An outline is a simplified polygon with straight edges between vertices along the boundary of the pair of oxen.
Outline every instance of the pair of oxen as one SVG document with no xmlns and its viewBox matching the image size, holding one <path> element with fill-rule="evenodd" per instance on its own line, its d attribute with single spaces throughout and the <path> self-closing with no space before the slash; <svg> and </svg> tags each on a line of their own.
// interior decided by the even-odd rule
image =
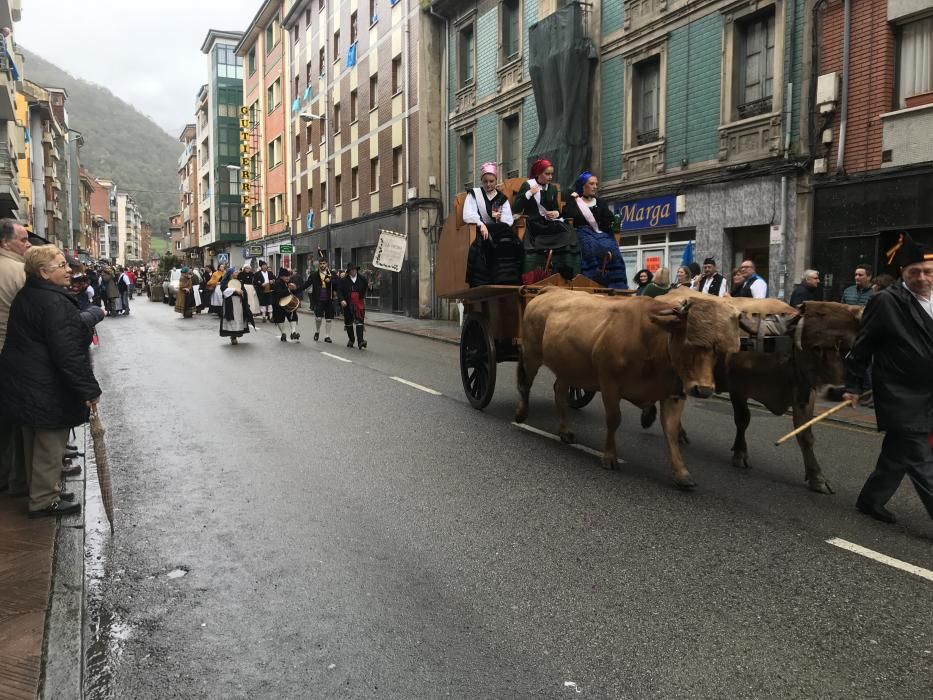
<svg viewBox="0 0 933 700">
<path fill-rule="evenodd" d="M 708 399 L 715 392 L 729 392 L 736 428 L 732 462 L 735 467 L 748 467 L 748 447 L 744 436 L 751 417 L 747 401 L 754 398 L 778 416 L 790 408 L 797 428 L 812 417 L 818 389 L 844 384 L 844 359 L 856 337 L 862 309 L 832 302 L 805 302 L 799 310 L 775 299 L 721 298 L 680 289 L 655 299 L 608 297 L 554 288 L 544 292 L 528 303 L 523 317 L 522 353 L 518 368 L 519 403 L 515 421 L 522 423 L 527 417 L 530 388 L 541 365 L 550 368 L 557 378 L 554 386 L 562 441 L 570 443 L 575 440 L 568 411 L 570 387 L 600 392 L 605 408 L 607 433 L 602 461 L 607 468 L 617 468 L 615 436 L 621 422 L 620 400 L 626 400 L 643 409 L 642 423 L 645 428 L 654 420 L 656 403 L 660 403 L 661 423 L 671 457 L 674 483 L 685 490 L 696 486 L 681 455 L 680 442 L 686 439 L 681 420 L 687 394 Z M 784 352 L 740 351 L 741 336 L 756 336 L 765 317 L 792 340 Z M 813 433 L 808 429 L 797 436 L 805 467 L 805 479 L 814 492 L 833 493 L 815 455 Z"/>
</svg>

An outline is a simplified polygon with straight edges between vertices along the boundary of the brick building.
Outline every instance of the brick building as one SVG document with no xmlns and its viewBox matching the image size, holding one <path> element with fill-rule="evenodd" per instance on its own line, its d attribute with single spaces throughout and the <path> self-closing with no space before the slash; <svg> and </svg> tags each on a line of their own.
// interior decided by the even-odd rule
<svg viewBox="0 0 933 700">
<path fill-rule="evenodd" d="M 877 274 L 887 266 L 885 252 L 894 244 L 900 231 L 908 231 L 919 240 L 933 245 L 933 171 L 933 70 L 933 5 L 927 0 L 862 0 L 855 2 L 829 0 L 817 3 L 813 17 L 818 38 L 818 62 L 814 69 L 815 116 L 811 125 L 814 158 L 813 265 L 827 274 L 826 281 L 831 299 L 838 299 L 842 289 L 852 283 L 856 263 L 869 263 Z M 848 65 L 844 42 L 846 23 L 849 30 Z"/>
<path fill-rule="evenodd" d="M 177 253 L 173 244 L 171 252 L 188 260 L 190 264 L 198 265 L 203 264 L 199 235 L 199 224 L 200 220 L 198 211 L 200 199 L 199 192 L 197 134 L 197 124 L 187 124 L 179 136 L 179 140 L 183 147 L 178 163 L 180 216 L 181 220 L 181 231 L 178 242 L 180 246 Z"/>
<path fill-rule="evenodd" d="M 443 32 L 415 0 L 302 0 L 292 3 L 283 21 L 286 76 L 282 90 L 288 119 L 285 150 L 291 188 L 291 224 L 302 273 L 312 264 L 318 249 L 326 251 L 335 266 L 344 266 L 352 260 L 361 264 L 372 285 L 369 308 L 424 317 L 435 313 L 432 272 L 433 247 L 443 215 L 440 188 L 442 127 L 437 59 L 443 45 Z M 371 264 L 382 229 L 408 234 L 407 258 L 400 273 L 374 269 Z"/>
</svg>

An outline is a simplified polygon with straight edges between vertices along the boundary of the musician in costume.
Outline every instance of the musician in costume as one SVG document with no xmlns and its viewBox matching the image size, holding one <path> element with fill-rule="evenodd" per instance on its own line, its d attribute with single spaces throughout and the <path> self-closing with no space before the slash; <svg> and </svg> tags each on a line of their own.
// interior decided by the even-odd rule
<svg viewBox="0 0 933 700">
<path fill-rule="evenodd" d="M 223 300 L 223 310 L 221 315 L 220 332 L 220 337 L 229 337 L 232 345 L 237 345 L 240 337 L 250 332 L 249 325 L 255 325 L 241 277 L 244 279 L 251 278 L 251 273 L 247 275 L 243 273 L 237 274 L 233 267 L 224 276 L 219 286 Z"/>
<path fill-rule="evenodd" d="M 619 252 L 618 244 L 611 230 L 612 222 L 612 213 L 607 204 L 597 197 L 598 185 L 598 178 L 589 171 L 585 171 L 577 177 L 570 200 L 563 208 L 562 218 L 573 221 L 581 251 L 581 273 L 604 287 L 616 289 L 628 289 L 626 270 Z"/>
<path fill-rule="evenodd" d="M 347 267 L 347 275 L 340 280 L 339 289 L 340 304 L 344 314 L 345 328 L 348 338 L 347 347 L 353 347 L 355 341 L 360 349 L 368 347 L 364 337 L 365 307 L 365 299 L 368 289 L 368 283 L 365 277 L 359 273 L 359 266 L 351 262 Z"/>
<path fill-rule="evenodd" d="M 847 359 L 846 399 L 856 407 L 865 387 L 866 370 L 870 365 L 873 396 L 878 430 L 886 432 L 876 465 L 855 502 L 859 511 L 883 522 L 894 523 L 896 518 L 885 506 L 898 488 L 905 474 L 909 476 L 929 515 L 933 519 L 933 448 L 929 439 L 933 428 L 933 252 L 916 243 L 907 233 L 901 233 L 898 244 L 888 251 L 888 263 L 901 267 L 900 280 L 871 296 L 866 304 L 857 336 Z"/>
<path fill-rule="evenodd" d="M 283 267 L 279 269 L 278 277 L 274 281 L 272 287 L 272 297 L 274 302 L 272 308 L 272 320 L 279 330 L 281 342 L 287 342 L 289 337 L 297 342 L 300 338 L 298 330 L 298 315 L 297 308 L 289 312 L 280 302 L 294 296 L 296 285 L 290 281 L 292 275 L 291 271 Z M 290 337 L 285 330 L 286 321 L 290 326 Z"/>
<path fill-rule="evenodd" d="M 476 225 L 478 235 L 469 249 L 466 276 L 466 282 L 471 287 L 489 284 L 520 285 L 523 270 L 524 248 L 513 227 L 514 220 L 508 199 L 497 188 L 497 164 L 489 162 L 481 165 L 480 178 L 481 186 L 467 190 L 462 214 L 463 222 Z"/>
<path fill-rule="evenodd" d="M 273 303 L 274 299 L 272 292 L 272 288 L 275 282 L 275 278 L 269 270 L 268 265 L 265 261 L 260 261 L 259 266 L 259 271 L 255 273 L 253 283 L 259 298 L 260 308 L 264 322 L 268 322 L 272 320 Z"/>
<path fill-rule="evenodd" d="M 325 331 L 324 343 L 332 343 L 331 330 L 333 319 L 335 315 L 334 304 L 338 297 L 336 277 L 332 275 L 327 259 L 319 253 L 318 270 L 310 275 L 308 280 L 302 285 L 301 291 L 310 287 L 310 306 L 314 310 L 315 320 L 315 332 L 313 338 L 315 342 L 319 340 L 322 322 L 324 323 Z"/>
<path fill-rule="evenodd" d="M 526 218 L 526 227 L 523 241 L 525 252 L 523 283 L 533 283 L 554 272 L 558 272 L 568 280 L 579 274 L 581 267 L 580 249 L 576 233 L 560 216 L 557 186 L 552 184 L 554 173 L 553 163 L 545 159 L 539 159 L 531 167 L 528 180 L 524 182 L 513 198 L 512 211 L 516 214 L 524 214 Z"/>
</svg>

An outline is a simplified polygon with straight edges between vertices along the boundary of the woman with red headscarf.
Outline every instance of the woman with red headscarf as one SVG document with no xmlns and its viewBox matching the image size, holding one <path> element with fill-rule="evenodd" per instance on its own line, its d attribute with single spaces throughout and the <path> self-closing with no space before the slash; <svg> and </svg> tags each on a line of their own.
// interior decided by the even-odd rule
<svg viewBox="0 0 933 700">
<path fill-rule="evenodd" d="M 568 280 L 579 274 L 581 266 L 580 249 L 575 230 L 561 219 L 557 187 L 552 184 L 554 173 L 553 163 L 545 159 L 539 159 L 532 165 L 528 180 L 523 183 L 513 200 L 512 208 L 515 213 L 525 214 L 526 220 L 526 229 L 524 238 L 525 258 L 523 281 L 528 284 L 543 278 L 549 256 L 551 270 L 558 272 Z"/>
</svg>

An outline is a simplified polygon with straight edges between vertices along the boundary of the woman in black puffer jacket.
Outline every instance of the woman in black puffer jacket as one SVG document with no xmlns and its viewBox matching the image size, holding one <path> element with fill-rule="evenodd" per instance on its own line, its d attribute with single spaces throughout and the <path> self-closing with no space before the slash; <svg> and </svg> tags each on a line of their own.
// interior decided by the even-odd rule
<svg viewBox="0 0 933 700">
<path fill-rule="evenodd" d="M 77 299 L 69 290 L 70 270 L 62 252 L 54 245 L 32 247 L 25 256 L 26 283 L 11 305 L 6 341 L 0 356 L 0 414 L 6 419 L 13 417 L 22 428 L 30 487 L 29 516 L 34 517 L 80 512 L 80 505 L 68 502 L 70 494 L 61 494 L 59 481 L 69 429 L 88 421 L 90 407 L 98 401 L 101 391 L 92 371 L 89 350 L 93 330 L 81 319 Z"/>
</svg>

